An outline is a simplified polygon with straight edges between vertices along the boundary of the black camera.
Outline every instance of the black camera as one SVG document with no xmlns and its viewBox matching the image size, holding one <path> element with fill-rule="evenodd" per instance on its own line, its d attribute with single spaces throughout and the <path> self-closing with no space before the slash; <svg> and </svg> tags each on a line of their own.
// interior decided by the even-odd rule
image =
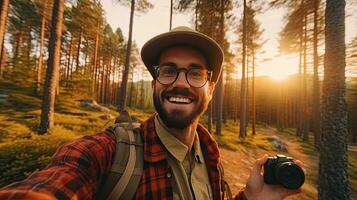
<svg viewBox="0 0 357 200">
<path fill-rule="evenodd" d="M 296 189 L 300 188 L 303 184 L 305 180 L 305 176 L 303 170 L 299 166 L 294 163 L 293 158 L 284 156 L 285 155 L 277 155 L 273 157 L 269 157 L 265 164 L 264 165 L 264 179 L 265 183 L 270 184 L 279 184 L 289 189 Z"/>
</svg>

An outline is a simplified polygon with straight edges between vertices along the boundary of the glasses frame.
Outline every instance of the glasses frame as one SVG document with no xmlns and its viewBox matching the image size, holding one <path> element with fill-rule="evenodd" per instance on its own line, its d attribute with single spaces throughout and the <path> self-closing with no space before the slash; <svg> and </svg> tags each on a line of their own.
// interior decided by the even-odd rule
<svg viewBox="0 0 357 200">
<path fill-rule="evenodd" d="M 173 66 L 176 70 L 177 73 L 175 79 L 170 83 L 166 83 L 166 84 L 161 82 L 158 78 L 160 69 L 161 66 L 165 66 L 163 65 L 158 65 L 153 67 L 155 71 L 155 80 L 157 80 L 160 84 L 165 85 L 171 85 L 176 82 L 180 73 L 183 72 L 185 73 L 186 82 L 192 87 L 195 88 L 201 88 L 205 85 L 206 85 L 208 81 L 211 81 L 213 73 L 211 70 L 207 70 L 208 76 L 207 80 L 202 84 L 202 86 L 197 87 L 192 85 L 189 81 L 187 75 L 189 71 L 193 69 L 198 69 L 196 68 L 188 68 L 190 69 L 182 68 L 177 68 Z"/>
</svg>

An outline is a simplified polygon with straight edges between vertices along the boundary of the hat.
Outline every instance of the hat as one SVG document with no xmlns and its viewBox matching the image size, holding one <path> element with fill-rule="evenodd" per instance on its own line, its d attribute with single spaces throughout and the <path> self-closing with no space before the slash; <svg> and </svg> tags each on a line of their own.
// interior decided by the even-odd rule
<svg viewBox="0 0 357 200">
<path fill-rule="evenodd" d="M 208 61 L 208 69 L 213 71 L 212 82 L 216 82 L 218 78 L 221 71 L 224 54 L 221 48 L 214 40 L 207 36 L 190 28 L 183 26 L 179 26 L 166 33 L 163 33 L 154 37 L 145 43 L 141 50 L 141 56 L 144 63 L 151 75 L 155 78 L 155 73 L 154 66 L 158 64 L 159 57 L 163 50 L 173 46 L 182 45 L 190 46 L 200 51 Z"/>
</svg>

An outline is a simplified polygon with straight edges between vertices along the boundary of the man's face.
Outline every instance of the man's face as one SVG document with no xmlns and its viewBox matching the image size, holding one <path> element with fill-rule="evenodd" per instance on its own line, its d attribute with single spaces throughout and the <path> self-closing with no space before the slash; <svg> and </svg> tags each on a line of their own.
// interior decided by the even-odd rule
<svg viewBox="0 0 357 200">
<path fill-rule="evenodd" d="M 211 99 L 214 87 L 214 84 L 208 81 L 205 85 L 199 88 L 192 87 L 187 81 L 184 72 L 180 72 L 175 82 L 169 85 L 164 85 L 155 80 L 152 82 L 154 94 L 153 95 L 155 107 L 160 117 L 168 128 L 184 129 L 197 120 L 204 112 L 207 108 L 208 104 Z M 177 47 L 172 47 L 162 52 L 159 59 L 159 65 L 169 65 L 174 66 L 178 69 L 189 69 L 196 67 L 206 68 L 207 62 L 203 55 L 198 51 L 189 47 L 179 46 Z"/>
</svg>

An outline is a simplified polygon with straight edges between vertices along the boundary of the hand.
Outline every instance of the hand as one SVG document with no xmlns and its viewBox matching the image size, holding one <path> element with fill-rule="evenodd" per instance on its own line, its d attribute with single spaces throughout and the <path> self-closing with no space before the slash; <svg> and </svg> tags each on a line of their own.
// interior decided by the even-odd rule
<svg viewBox="0 0 357 200">
<path fill-rule="evenodd" d="M 268 158 L 268 155 L 264 155 L 263 157 L 258 159 L 254 164 L 249 178 L 245 189 L 244 193 L 248 200 L 279 200 L 283 199 L 288 196 L 299 193 L 301 192 L 301 188 L 293 190 L 284 188 L 284 187 L 280 185 L 276 185 L 266 184 L 263 177 L 262 173 L 262 169 L 264 165 Z M 301 161 L 297 160 L 294 162 L 301 167 L 303 165 Z"/>
</svg>

